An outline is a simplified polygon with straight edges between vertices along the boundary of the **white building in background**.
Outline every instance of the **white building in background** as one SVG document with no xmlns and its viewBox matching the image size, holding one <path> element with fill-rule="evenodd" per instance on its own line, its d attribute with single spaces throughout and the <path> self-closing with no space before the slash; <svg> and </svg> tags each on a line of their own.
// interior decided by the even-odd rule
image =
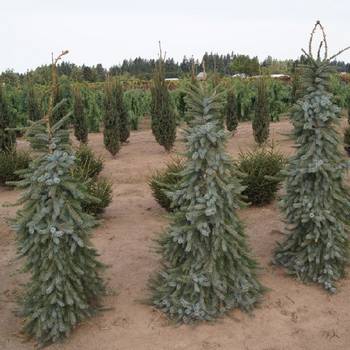
<svg viewBox="0 0 350 350">
<path fill-rule="evenodd" d="M 200 72 L 199 74 L 198 72 L 196 79 L 199 80 L 205 80 L 207 79 L 207 75 L 206 72 Z"/>
<path fill-rule="evenodd" d="M 234 78 L 245 78 L 248 76 L 244 73 L 238 73 L 231 76 Z"/>
<path fill-rule="evenodd" d="M 270 76 L 271 78 L 282 79 L 290 79 L 290 76 L 286 74 L 271 74 Z"/>
</svg>

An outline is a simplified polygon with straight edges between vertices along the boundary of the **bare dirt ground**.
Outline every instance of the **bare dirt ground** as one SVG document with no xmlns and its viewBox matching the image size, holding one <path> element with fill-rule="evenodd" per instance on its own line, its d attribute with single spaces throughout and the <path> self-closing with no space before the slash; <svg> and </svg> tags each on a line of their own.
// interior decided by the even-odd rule
<svg viewBox="0 0 350 350">
<path fill-rule="evenodd" d="M 270 259 L 276 241 L 282 238 L 283 225 L 276 203 L 260 208 L 248 208 L 241 211 L 240 215 L 245 224 L 253 251 L 261 265 L 261 281 L 269 289 L 260 305 L 251 316 L 235 310 L 213 324 L 204 323 L 193 326 L 173 326 L 162 314 L 141 302 L 148 294 L 147 279 L 158 268 L 158 257 L 152 251 L 152 241 L 168 223 L 165 213 L 154 200 L 147 184 L 148 177 L 154 169 L 163 167 L 170 156 L 155 142 L 150 130 L 145 128 L 131 134 L 130 143 L 124 146 L 115 160 L 103 148 L 102 134 L 90 134 L 90 144 L 97 153 L 103 155 L 106 161 L 103 173 L 113 181 L 113 202 L 107 210 L 99 227 L 95 230 L 93 242 L 100 252 L 102 261 L 110 266 L 105 273 L 109 292 L 104 301 L 104 305 L 111 309 L 79 326 L 70 338 L 62 344 L 50 346 L 54 350 L 224 350 L 350 350 L 350 277 L 340 281 L 338 293 L 331 296 L 316 286 L 306 286 L 287 276 L 282 269 L 270 265 Z M 15 259 L 15 237 L 8 227 L 5 219 L 14 215 L 16 208 L 0 207 L 0 350 L 24 350 L 33 349 L 34 343 L 24 341 L 20 334 L 21 319 L 15 316 L 16 298 L 20 294 L 25 277 L 20 271 L 21 262 Z M 242 150 L 247 150 L 254 145 L 250 123 L 241 123 L 237 133 L 229 142 L 228 151 L 235 156 Z M 272 125 L 271 133 L 280 150 L 288 154 L 292 153 L 291 143 L 281 134 L 290 130 L 290 124 L 285 120 Z M 0 203 L 13 202 L 20 195 L 17 191 L 0 188 Z M 179 140 L 175 146 L 178 151 L 181 147 Z"/>
</svg>

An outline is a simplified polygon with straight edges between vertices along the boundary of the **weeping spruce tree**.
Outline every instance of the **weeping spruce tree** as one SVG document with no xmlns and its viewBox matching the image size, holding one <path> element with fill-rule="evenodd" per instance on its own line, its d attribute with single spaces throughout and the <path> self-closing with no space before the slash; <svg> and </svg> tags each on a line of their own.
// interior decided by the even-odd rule
<svg viewBox="0 0 350 350">
<path fill-rule="evenodd" d="M 151 88 L 151 121 L 152 131 L 158 143 L 164 147 L 167 151 L 171 150 L 174 144 L 176 136 L 176 116 L 169 92 L 166 84 L 163 60 L 161 48 L 160 49 L 160 56 L 156 66 L 153 82 L 153 86 Z"/>
<path fill-rule="evenodd" d="M 328 58 L 327 53 L 327 44 L 323 28 L 318 21 L 311 34 L 308 53 L 304 52 L 308 59 L 307 64 L 302 67 L 302 81 L 304 88 L 304 95 L 296 104 L 292 113 L 292 120 L 294 127 L 294 139 L 297 146 L 297 152 L 290 160 L 285 173 L 286 177 L 285 194 L 281 204 L 286 220 L 289 233 L 285 240 L 276 247 L 274 258 L 275 262 L 285 267 L 288 271 L 304 282 L 312 282 L 321 284 L 325 289 L 331 292 L 335 292 L 335 282 L 343 276 L 345 267 L 349 260 L 349 225 L 350 202 L 349 190 L 344 184 L 345 165 L 340 148 L 340 141 L 336 126 L 340 119 L 340 108 L 334 104 L 333 96 L 329 91 L 328 83 L 332 70 L 330 63 L 338 54 Z M 323 37 L 316 59 L 312 52 L 313 36 L 318 27 L 322 31 Z M 319 55 L 323 44 L 325 48 L 325 53 L 322 59 Z"/>
<path fill-rule="evenodd" d="M 171 224 L 159 241 L 159 251 L 162 256 L 162 270 L 149 282 L 152 293 L 151 303 L 176 321 L 187 323 L 202 320 L 211 320 L 236 307 L 249 311 L 260 299 L 263 289 L 256 277 L 257 264 L 251 256 L 242 224 L 237 216 L 236 209 L 243 205 L 241 198 L 242 187 L 235 174 L 235 170 L 229 155 L 225 151 L 227 135 L 221 126 L 221 109 L 220 96 L 208 90 L 206 86 L 191 86 L 187 99 L 190 124 L 184 135 L 186 149 L 187 163 L 182 173 L 183 179 L 177 189 L 170 194 L 174 207 L 178 208 L 173 215 Z"/>
<path fill-rule="evenodd" d="M 73 90 L 74 101 L 73 105 L 74 107 L 73 114 L 74 134 L 78 141 L 82 143 L 87 143 L 88 141 L 88 123 L 85 106 L 84 103 L 81 93 L 80 89 L 77 85 Z"/>
<path fill-rule="evenodd" d="M 53 96 L 51 96 L 48 116 L 32 125 L 27 132 L 27 137 L 34 150 L 39 153 L 28 169 L 22 172 L 23 179 L 16 184 L 24 190 L 19 203 L 24 206 L 17 212 L 13 225 L 16 232 L 20 256 L 26 258 L 25 270 L 30 273 L 30 280 L 26 287 L 23 302 L 23 314 L 25 318 L 25 331 L 31 337 L 35 337 L 41 346 L 60 340 L 68 335 L 76 325 L 97 311 L 99 298 L 105 289 L 99 274 L 102 264 L 96 259 L 97 253 L 90 243 L 90 229 L 96 224 L 91 216 L 82 211 L 81 202 L 89 198 L 85 187 L 71 176 L 71 169 L 75 161 L 70 145 L 68 131 L 62 128 L 69 114 L 55 124 L 51 123 L 51 115 L 64 104 L 64 100 L 53 107 Z M 67 52 L 63 52 L 52 64 L 53 75 L 56 74 L 56 61 Z"/>
</svg>

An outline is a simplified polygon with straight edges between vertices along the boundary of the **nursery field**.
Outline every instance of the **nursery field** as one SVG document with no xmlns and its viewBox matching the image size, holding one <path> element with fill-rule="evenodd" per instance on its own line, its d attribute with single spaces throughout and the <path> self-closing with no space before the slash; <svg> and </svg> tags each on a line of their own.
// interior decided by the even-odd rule
<svg viewBox="0 0 350 350">
<path fill-rule="evenodd" d="M 318 286 L 303 284 L 287 276 L 283 270 L 270 264 L 275 242 L 282 239 L 283 223 L 276 202 L 262 207 L 252 207 L 240 210 L 239 214 L 245 224 L 252 249 L 261 266 L 261 282 L 268 288 L 261 303 L 250 315 L 241 312 L 236 309 L 214 323 L 174 326 L 162 313 L 143 302 L 149 294 L 147 284 L 149 276 L 157 270 L 159 258 L 153 250 L 153 241 L 166 226 L 168 221 L 166 213 L 153 198 L 147 180 L 154 170 L 162 168 L 174 153 L 182 149 L 181 140 L 178 136 L 173 152 L 168 153 L 155 141 L 147 121 L 144 120 L 138 131 L 132 131 L 128 142 L 120 151 L 114 160 L 104 148 L 101 133 L 89 134 L 89 146 L 106 160 L 103 175 L 110 179 L 113 185 L 113 200 L 101 218 L 101 223 L 93 232 L 93 242 L 101 255 L 100 259 L 108 266 L 105 275 L 108 287 L 108 294 L 103 300 L 105 311 L 78 326 L 77 330 L 62 344 L 51 345 L 48 349 L 73 350 L 280 350 L 348 350 L 350 346 L 350 276 L 339 281 L 337 294 L 331 295 Z M 34 343 L 26 341 L 20 333 L 22 318 L 16 316 L 17 302 L 26 276 L 19 271 L 22 265 L 16 258 L 15 234 L 9 230 L 7 218 L 15 216 L 16 207 L 0 206 L 0 350 L 23 350 L 32 349 Z M 255 146 L 250 122 L 239 123 L 236 134 L 228 143 L 228 152 L 236 157 L 240 150 L 245 151 Z M 270 135 L 279 150 L 289 156 L 293 151 L 291 143 L 283 134 L 291 130 L 291 125 L 286 118 L 271 124 Z M 19 195 L 19 191 L 0 188 L 0 204 L 15 202 Z M 26 143 L 19 138 L 18 148 L 27 148 Z"/>
</svg>

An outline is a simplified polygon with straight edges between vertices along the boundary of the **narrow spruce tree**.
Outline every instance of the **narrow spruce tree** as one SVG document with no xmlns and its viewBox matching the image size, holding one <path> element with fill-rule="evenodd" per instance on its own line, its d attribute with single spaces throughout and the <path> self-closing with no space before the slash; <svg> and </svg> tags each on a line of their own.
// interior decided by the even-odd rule
<svg viewBox="0 0 350 350">
<path fill-rule="evenodd" d="M 229 90 L 227 94 L 226 106 L 225 107 L 226 122 L 226 126 L 229 131 L 233 132 L 237 129 L 238 123 L 238 118 L 236 102 L 236 98 L 235 94 L 233 90 Z"/>
<path fill-rule="evenodd" d="M 164 147 L 167 151 L 171 150 L 174 144 L 176 136 L 176 116 L 171 98 L 166 84 L 163 60 L 161 48 L 160 49 L 160 56 L 158 62 L 157 62 L 151 89 L 151 121 L 152 131 L 158 143 Z"/>
<path fill-rule="evenodd" d="M 170 225 L 159 241 L 159 251 L 162 256 L 162 269 L 150 282 L 152 304 L 178 322 L 188 323 L 201 320 L 211 320 L 236 307 L 245 310 L 251 310 L 260 299 L 263 289 L 256 277 L 257 264 L 250 254 L 243 226 L 238 217 L 236 211 L 243 203 L 241 199 L 242 186 L 235 174 L 235 169 L 230 157 L 225 151 L 227 133 L 222 129 L 220 118 L 222 105 L 216 92 L 209 92 L 206 86 L 192 86 L 187 99 L 190 124 L 184 135 L 186 150 L 187 162 L 177 189 L 169 194 L 176 209 Z"/>
<path fill-rule="evenodd" d="M 73 116 L 74 130 L 74 134 L 78 141 L 82 143 L 87 143 L 88 141 L 88 124 L 85 107 L 81 92 L 79 87 L 75 87 L 73 91 L 74 95 L 74 100 L 73 107 L 74 105 Z"/>
<path fill-rule="evenodd" d="M 187 108 L 186 103 L 186 93 L 182 90 L 180 90 L 179 93 L 177 101 L 177 108 L 181 122 L 185 120 L 185 116 Z"/>
<path fill-rule="evenodd" d="M 258 80 L 257 85 L 257 97 L 255 109 L 255 112 L 252 123 L 253 133 L 255 141 L 258 145 L 262 145 L 268 140 L 269 134 L 270 118 L 268 108 L 268 96 L 266 79 L 263 77 Z"/>
<path fill-rule="evenodd" d="M 52 125 L 56 123 L 62 119 L 65 115 L 65 105 L 59 105 L 60 101 L 63 99 L 62 94 L 62 92 L 58 81 L 58 77 L 54 77 L 55 81 L 53 81 L 52 95 L 53 103 L 54 106 L 58 105 L 61 107 L 60 108 L 53 110 L 52 115 L 50 115 Z M 66 128 L 68 124 L 69 120 L 67 120 L 65 124 L 62 124 L 62 128 Z"/>
<path fill-rule="evenodd" d="M 90 95 L 87 101 L 88 101 L 86 108 L 88 109 L 88 118 L 89 132 L 99 132 L 100 128 L 101 112 L 98 105 L 95 97 Z"/>
<path fill-rule="evenodd" d="M 121 142 L 125 143 L 128 139 L 130 135 L 130 123 L 127 109 L 126 108 L 124 101 L 123 93 L 123 89 L 121 83 L 118 81 L 116 81 L 115 91 L 115 95 L 114 97 L 115 101 L 115 105 L 116 111 L 118 115 L 119 120 L 120 140 Z"/>
<path fill-rule="evenodd" d="M 349 260 L 349 223 L 350 201 L 349 191 L 344 182 L 344 174 L 346 170 L 345 161 L 340 150 L 340 137 L 337 130 L 337 125 L 340 119 L 340 108 L 334 104 L 333 96 L 329 91 L 328 83 L 332 70 L 330 63 L 338 54 L 328 58 L 327 53 L 327 44 L 322 26 L 318 21 L 311 34 L 308 53 L 304 52 L 308 58 L 307 64 L 303 66 L 301 79 L 304 87 L 304 95 L 295 105 L 292 112 L 292 122 L 294 126 L 294 138 L 297 148 L 296 154 L 291 158 L 285 172 L 286 178 L 285 188 L 286 192 L 281 203 L 285 217 L 289 234 L 282 243 L 278 244 L 274 254 L 274 261 L 287 269 L 289 273 L 294 275 L 304 282 L 312 282 L 321 284 L 325 289 L 331 292 L 335 292 L 335 282 L 343 276 L 345 267 Z M 316 59 L 312 54 L 313 35 L 319 26 L 324 38 L 321 44 Z M 324 58 L 320 58 L 320 49 L 325 44 L 325 51 Z"/>
<path fill-rule="evenodd" d="M 41 119 L 41 111 L 38 99 L 36 94 L 35 91 L 33 83 L 29 81 L 27 89 L 27 93 L 26 106 L 29 120 L 33 121 L 37 121 Z"/>
<path fill-rule="evenodd" d="M 34 123 L 28 130 L 26 134 L 33 149 L 38 155 L 32 162 L 27 170 L 22 171 L 22 180 L 16 183 L 23 191 L 19 203 L 23 206 L 18 211 L 12 226 L 16 232 L 20 257 L 26 257 L 25 270 L 31 274 L 24 295 L 22 312 L 25 318 L 24 330 L 31 337 L 35 338 L 40 345 L 46 345 L 67 337 L 77 324 L 94 314 L 98 309 L 98 301 L 104 290 L 104 285 L 98 271 L 104 266 L 97 259 L 97 253 L 90 243 L 90 230 L 95 224 L 93 218 L 82 211 L 81 202 L 89 199 L 85 186 L 71 176 L 71 169 L 76 161 L 70 146 L 68 131 L 61 128 L 69 114 L 55 124 L 51 124 L 51 116 L 60 106 L 52 107 L 53 95 L 51 99 L 48 115 L 43 119 Z M 53 63 L 53 72 L 55 67 L 63 52 Z"/>
<path fill-rule="evenodd" d="M 11 130 L 8 130 L 8 128 L 12 127 L 11 122 L 11 116 L 8 105 L 6 96 L 2 86 L 2 82 L 0 80 L 0 152 L 9 152 L 15 149 L 16 138 L 15 137 L 15 132 Z"/>
<path fill-rule="evenodd" d="M 112 81 L 108 80 L 105 85 L 104 104 L 104 133 L 103 131 L 104 138 L 104 144 L 107 150 L 114 156 L 119 152 L 120 148 L 120 125 L 119 116 L 115 104 L 116 89 L 116 85 Z"/>
</svg>

